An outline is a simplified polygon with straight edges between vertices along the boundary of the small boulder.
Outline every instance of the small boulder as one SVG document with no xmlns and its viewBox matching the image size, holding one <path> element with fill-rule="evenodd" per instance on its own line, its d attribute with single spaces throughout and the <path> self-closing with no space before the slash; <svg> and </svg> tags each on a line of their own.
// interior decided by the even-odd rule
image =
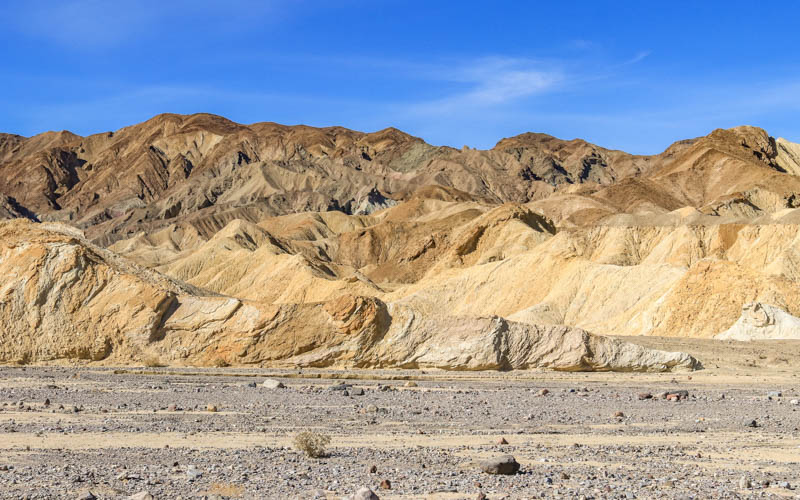
<svg viewBox="0 0 800 500">
<path fill-rule="evenodd" d="M 414 387 L 418 387 L 417 383 L 413 381 L 408 381 L 403 385 L 406 387 L 412 388 Z"/>
<path fill-rule="evenodd" d="M 217 406 L 216 405 L 208 404 L 206 410 L 209 412 L 217 412 L 218 410 Z"/>
<path fill-rule="evenodd" d="M 383 479 L 380 484 L 380 488 L 383 489 L 387 490 L 391 489 L 391 482 L 387 479 Z"/>
<path fill-rule="evenodd" d="M 370 488 L 366 487 L 362 487 L 352 496 L 352 500 L 379 500 L 379 498 Z"/>
<path fill-rule="evenodd" d="M 269 389 L 278 389 L 285 388 L 285 385 L 280 381 L 273 379 L 267 379 L 262 382 L 261 386 L 264 388 Z"/>
<path fill-rule="evenodd" d="M 669 399 L 670 396 L 677 396 L 678 400 L 688 399 L 690 393 L 686 390 L 671 390 L 666 392 L 666 399 Z"/>
<path fill-rule="evenodd" d="M 363 396 L 365 393 L 363 389 L 361 388 L 355 388 L 350 391 L 350 393 L 351 395 L 356 396 Z"/>
<path fill-rule="evenodd" d="M 537 392 L 538 397 L 539 396 L 546 396 L 550 392 L 548 389 L 544 388 Z"/>
<path fill-rule="evenodd" d="M 520 471 L 520 465 L 512 455 L 504 455 L 497 457 L 488 459 L 480 462 L 480 470 L 489 474 L 513 475 Z"/>
<path fill-rule="evenodd" d="M 638 398 L 639 400 L 643 400 L 652 399 L 653 397 L 653 395 L 651 393 L 647 392 L 643 392 L 638 394 Z"/>
<path fill-rule="evenodd" d="M 128 500 L 154 500 L 154 496 L 148 492 L 147 491 L 143 491 L 127 497 L 125 498 Z"/>
<path fill-rule="evenodd" d="M 503 437 L 501 437 L 501 438 L 497 440 L 496 444 L 501 445 L 505 445 L 509 444 L 507 440 Z"/>
</svg>

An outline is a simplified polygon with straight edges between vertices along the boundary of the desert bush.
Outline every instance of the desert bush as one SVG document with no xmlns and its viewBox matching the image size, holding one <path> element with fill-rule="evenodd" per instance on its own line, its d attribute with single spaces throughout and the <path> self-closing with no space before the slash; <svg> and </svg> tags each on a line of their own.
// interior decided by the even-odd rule
<svg viewBox="0 0 800 500">
<path fill-rule="evenodd" d="M 145 367 L 154 368 L 163 367 L 167 366 L 157 357 L 151 355 L 143 358 L 142 362 Z"/>
<path fill-rule="evenodd" d="M 304 452 L 309 457 L 314 458 L 318 458 L 326 456 L 326 447 L 330 442 L 330 437 L 310 431 L 304 431 L 295 435 L 294 443 L 295 447 L 300 451 Z"/>
</svg>

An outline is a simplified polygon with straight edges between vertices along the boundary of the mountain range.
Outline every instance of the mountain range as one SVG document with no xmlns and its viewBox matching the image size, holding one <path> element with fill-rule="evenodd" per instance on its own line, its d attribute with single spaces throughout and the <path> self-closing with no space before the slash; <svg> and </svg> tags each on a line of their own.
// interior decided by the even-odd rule
<svg viewBox="0 0 800 500">
<path fill-rule="evenodd" d="M 745 125 L 677 142 L 658 155 L 642 156 L 533 132 L 503 139 L 490 150 L 434 146 L 393 128 L 367 134 L 338 127 L 319 128 L 261 123 L 244 126 L 215 115 L 164 115 L 119 130 L 83 137 L 64 131 L 25 137 L 0 133 L 0 220 L 0 265 L 8 279 L 0 288 L 0 315 L 7 325 L 0 360 L 33 362 L 67 358 L 126 364 L 156 358 L 165 363 L 212 364 L 286 363 L 303 366 L 426 366 L 455 369 L 554 367 L 560 369 L 665 369 L 697 366 L 697 360 L 642 348 L 603 336 L 645 335 L 711 338 L 743 322 L 742 311 L 778 309 L 771 317 L 794 319 L 800 312 L 800 251 L 797 240 L 800 200 L 800 145 Z"/>
</svg>

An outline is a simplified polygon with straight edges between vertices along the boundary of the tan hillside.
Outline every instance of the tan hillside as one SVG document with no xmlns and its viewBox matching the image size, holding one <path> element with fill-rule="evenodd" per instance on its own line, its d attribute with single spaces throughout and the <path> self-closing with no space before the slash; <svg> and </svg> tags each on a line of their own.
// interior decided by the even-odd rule
<svg viewBox="0 0 800 500">
<path fill-rule="evenodd" d="M 651 350 L 566 327 L 540 327 L 507 322 L 500 318 L 452 318 L 422 315 L 406 306 L 396 306 L 371 298 L 343 295 L 331 301 L 277 306 L 210 294 L 124 261 L 86 241 L 78 231 L 59 224 L 37 224 L 22 220 L 0 223 L 0 269 L 7 278 L 0 290 L 0 314 L 4 318 L 3 341 L 0 345 L 0 362 L 40 362 L 66 358 L 122 363 L 132 362 L 212 365 L 275 362 L 298 366 L 425 367 L 460 370 L 546 367 L 563 370 L 661 371 L 676 368 L 694 369 L 698 363 L 688 355 Z"/>
</svg>

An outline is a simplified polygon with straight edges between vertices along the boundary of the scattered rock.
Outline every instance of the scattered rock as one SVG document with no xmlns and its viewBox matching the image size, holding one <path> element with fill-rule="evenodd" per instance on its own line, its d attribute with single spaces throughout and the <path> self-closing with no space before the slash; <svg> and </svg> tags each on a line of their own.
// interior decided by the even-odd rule
<svg viewBox="0 0 800 500">
<path fill-rule="evenodd" d="M 175 404 L 170 404 L 167 409 L 169 410 L 167 411 L 173 412 L 177 411 L 177 405 Z"/>
<path fill-rule="evenodd" d="M 368 468 L 368 472 L 372 474 L 377 473 L 377 467 L 374 465 L 373 465 Z"/>
<path fill-rule="evenodd" d="M 498 440 L 497 440 L 496 444 L 501 445 L 505 445 L 509 444 L 507 440 L 503 437 L 502 437 Z"/>
<path fill-rule="evenodd" d="M 541 390 L 537 392 L 538 396 L 546 396 L 550 392 L 549 390 L 545 388 L 546 389 L 541 389 Z"/>
<path fill-rule="evenodd" d="M 414 387 L 418 387 L 418 385 L 416 382 L 412 381 L 408 381 L 403 385 L 406 387 L 412 388 Z"/>
<path fill-rule="evenodd" d="M 780 391 L 769 391 L 767 395 L 768 398 L 778 398 L 782 397 L 782 392 Z"/>
<path fill-rule="evenodd" d="M 624 418 L 625 416 L 623 412 L 621 411 L 616 411 L 613 416 L 615 417 L 613 418 Z"/>
<path fill-rule="evenodd" d="M 84 493 L 80 495 L 79 495 L 77 500 L 97 500 L 97 497 L 90 491 L 88 491 Z"/>
<path fill-rule="evenodd" d="M 391 489 L 391 482 L 387 479 L 383 479 L 380 484 L 380 488 L 383 489 L 387 490 Z"/>
<path fill-rule="evenodd" d="M 187 468 L 186 473 L 187 478 L 189 481 L 193 481 L 199 478 L 204 474 L 193 465 L 189 465 Z"/>
<path fill-rule="evenodd" d="M 126 496 L 127 500 L 154 500 L 154 496 L 148 492 L 147 491 L 143 491 L 127 497 Z"/>
<path fill-rule="evenodd" d="M 365 393 L 363 389 L 361 388 L 355 388 L 350 391 L 350 393 L 351 395 L 356 396 L 363 396 Z"/>
<path fill-rule="evenodd" d="M 260 385 L 264 388 L 269 389 L 278 389 L 285 388 L 285 385 L 280 381 L 272 379 L 267 379 Z"/>
<path fill-rule="evenodd" d="M 520 465 L 512 455 L 505 455 L 485 460 L 480 463 L 480 470 L 489 474 L 512 475 L 517 473 L 520 469 Z"/>
<path fill-rule="evenodd" d="M 681 400 L 688 399 L 689 395 L 689 392 L 685 390 L 671 390 L 664 393 L 664 398 L 668 400 Z"/>
<path fill-rule="evenodd" d="M 638 394 L 638 398 L 639 400 L 643 400 L 652 399 L 653 397 L 653 395 L 651 393 L 647 392 L 643 392 Z"/>
<path fill-rule="evenodd" d="M 744 424 L 745 427 L 756 428 L 759 426 L 758 421 L 754 419 L 752 420 L 746 420 Z"/>
<path fill-rule="evenodd" d="M 750 489 L 752 485 L 750 480 L 745 476 L 742 476 L 739 480 L 738 484 L 740 489 Z"/>
<path fill-rule="evenodd" d="M 362 487 L 352 496 L 352 500 L 379 500 L 379 498 L 370 488 L 366 487 Z"/>
<path fill-rule="evenodd" d="M 217 412 L 218 410 L 217 406 L 209 404 L 206 409 L 209 412 Z"/>
</svg>

